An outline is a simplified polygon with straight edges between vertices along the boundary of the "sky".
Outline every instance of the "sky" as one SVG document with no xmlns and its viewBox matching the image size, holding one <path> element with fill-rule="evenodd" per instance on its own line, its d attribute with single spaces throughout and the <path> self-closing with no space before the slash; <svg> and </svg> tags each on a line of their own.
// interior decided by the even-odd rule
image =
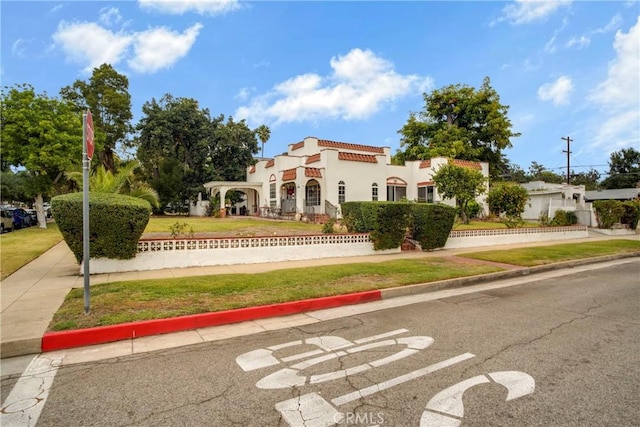
<svg viewBox="0 0 640 427">
<path fill-rule="evenodd" d="M 0 1 L 1 42 L 0 79 L 1 86 L 29 83 L 38 92 L 57 97 L 62 87 L 90 78 L 92 69 L 106 62 L 128 77 L 135 125 L 142 117 L 142 104 L 165 95 L 195 99 L 214 116 L 223 115 L 246 120 L 251 129 L 266 123 L 272 135 L 264 147 L 265 158 L 280 154 L 307 136 L 351 143 L 390 147 L 393 154 L 400 146 L 399 132 L 411 113 L 424 109 L 424 94 L 454 83 L 479 88 L 486 76 L 508 109 L 514 132 L 522 133 L 504 153 L 510 161 L 526 171 L 533 161 L 563 176 L 567 172 L 566 137 L 571 137 L 571 170 L 584 173 L 593 167 L 605 176 L 611 152 L 630 147 L 640 151 L 640 3 L 636 1 L 581 1 L 561 0 L 531 1 L 269 1 L 202 0 L 58 1 Z"/>
</svg>

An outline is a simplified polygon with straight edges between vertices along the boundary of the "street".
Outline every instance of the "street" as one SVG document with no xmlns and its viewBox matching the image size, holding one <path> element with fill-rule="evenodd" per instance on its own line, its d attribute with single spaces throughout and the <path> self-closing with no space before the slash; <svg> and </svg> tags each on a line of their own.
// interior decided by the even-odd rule
<svg viewBox="0 0 640 427">
<path fill-rule="evenodd" d="M 62 367 L 55 373 L 51 390 L 37 422 L 37 426 L 308 426 L 352 425 L 371 426 L 640 426 L 640 260 L 632 259 L 618 265 L 542 280 L 530 276 L 528 283 L 425 302 L 296 327 L 173 349 Z"/>
</svg>

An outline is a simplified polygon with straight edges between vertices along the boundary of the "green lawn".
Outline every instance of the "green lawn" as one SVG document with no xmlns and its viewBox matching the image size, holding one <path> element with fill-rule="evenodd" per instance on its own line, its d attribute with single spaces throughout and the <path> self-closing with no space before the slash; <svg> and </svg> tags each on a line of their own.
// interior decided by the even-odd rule
<svg viewBox="0 0 640 427">
<path fill-rule="evenodd" d="M 2 280 L 28 263 L 42 254 L 62 240 L 62 236 L 59 231 L 56 223 L 47 223 L 47 229 L 41 229 L 35 226 L 6 233 L 0 235 L 0 280 Z"/>
</svg>

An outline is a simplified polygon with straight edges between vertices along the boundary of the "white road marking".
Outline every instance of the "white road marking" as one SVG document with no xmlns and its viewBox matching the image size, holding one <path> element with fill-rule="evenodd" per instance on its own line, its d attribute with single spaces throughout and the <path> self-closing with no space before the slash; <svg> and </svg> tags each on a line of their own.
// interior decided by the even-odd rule
<svg viewBox="0 0 640 427">
<path fill-rule="evenodd" d="M 0 416 L 0 424 L 4 426 L 35 426 L 43 408 L 47 398 L 55 376 L 62 362 L 62 358 L 51 358 L 41 355 L 33 360 L 26 369 L 18 380 L 3 404 Z"/>
<path fill-rule="evenodd" d="M 508 401 L 533 393 L 535 389 L 535 382 L 534 378 L 524 372 L 514 371 L 503 371 L 501 372 L 494 372 L 486 375 L 494 381 L 502 385 L 508 389 L 508 395 L 505 401 Z"/>
<path fill-rule="evenodd" d="M 292 365 L 291 368 L 284 368 L 269 375 L 263 378 L 256 383 L 257 387 L 263 389 L 275 389 L 306 384 L 307 377 L 299 375 L 299 371 L 318 364 L 347 355 L 347 352 L 351 354 L 385 346 L 400 345 L 406 345 L 406 348 L 392 355 L 385 357 L 347 369 L 335 371 L 323 374 L 313 375 L 309 378 L 309 383 L 314 384 L 345 377 L 348 375 L 363 372 L 372 368 L 379 367 L 396 361 L 414 354 L 429 346 L 434 342 L 433 338 L 424 336 L 416 336 L 397 339 L 393 339 L 366 344 L 343 351 L 339 351 L 327 354 Z"/>
</svg>

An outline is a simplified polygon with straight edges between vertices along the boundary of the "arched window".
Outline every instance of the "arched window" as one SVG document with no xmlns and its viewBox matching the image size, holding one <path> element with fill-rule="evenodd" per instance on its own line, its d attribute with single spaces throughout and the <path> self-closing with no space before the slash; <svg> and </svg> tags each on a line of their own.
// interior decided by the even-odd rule
<svg viewBox="0 0 640 427">
<path fill-rule="evenodd" d="M 345 202 L 345 185 L 344 181 L 339 181 L 338 186 L 338 203 L 341 204 Z"/>
<path fill-rule="evenodd" d="M 372 201 L 378 201 L 378 187 L 377 183 L 373 183 L 372 185 L 371 192 Z"/>
<path fill-rule="evenodd" d="M 320 185 L 318 181 L 314 180 L 311 180 L 307 182 L 305 190 L 306 194 L 305 193 L 306 199 L 306 206 L 320 206 L 321 195 L 320 192 Z"/>
</svg>

